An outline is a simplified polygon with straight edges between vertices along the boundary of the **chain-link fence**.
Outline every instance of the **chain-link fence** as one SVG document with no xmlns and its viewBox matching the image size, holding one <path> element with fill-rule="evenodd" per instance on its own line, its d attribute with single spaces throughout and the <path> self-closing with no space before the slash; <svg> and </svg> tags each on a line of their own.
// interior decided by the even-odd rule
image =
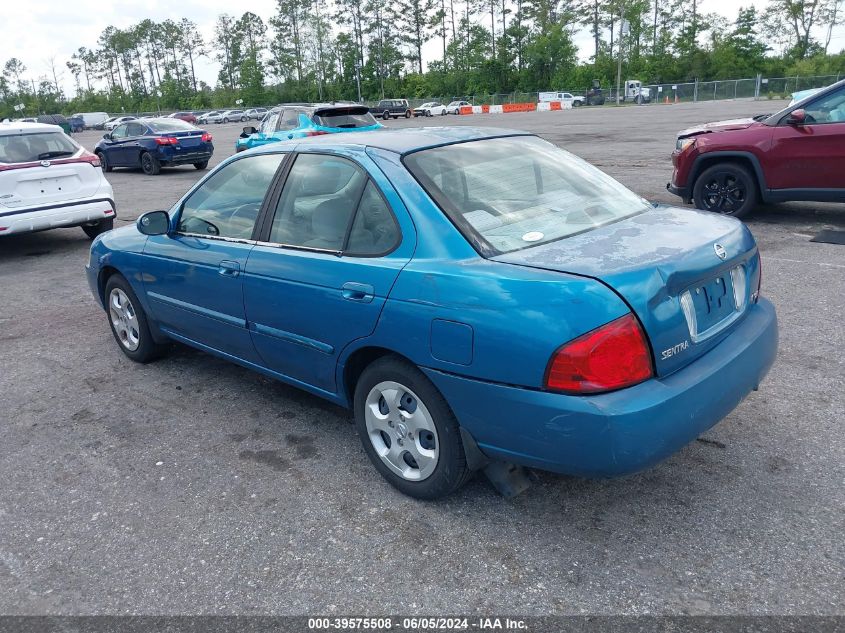
<svg viewBox="0 0 845 633">
<path fill-rule="evenodd" d="M 791 99 L 792 94 L 800 91 L 828 86 L 840 80 L 843 74 L 820 76 L 768 78 L 762 76 L 741 79 L 643 84 L 640 92 L 624 89 L 619 102 L 627 104 L 634 102 L 647 104 L 696 102 L 739 99 Z M 429 102 L 449 103 L 463 100 L 475 105 L 501 105 L 511 103 L 538 103 L 539 92 L 514 92 L 482 95 L 431 96 L 423 98 L 407 98 L 410 109 Z M 606 105 L 616 105 L 616 86 L 603 90 Z M 118 113 L 118 115 L 153 116 L 165 116 L 173 111 L 167 110 L 158 113 L 153 112 L 137 113 Z M 573 95 L 584 95 L 584 89 L 565 89 L 558 92 L 567 92 Z M 379 100 L 363 101 L 369 108 L 376 108 Z"/>
<path fill-rule="evenodd" d="M 643 84 L 641 92 L 628 90 L 623 87 L 619 102 L 624 103 L 675 103 L 743 99 L 790 99 L 793 93 L 809 89 L 825 87 L 838 81 L 844 76 L 838 75 L 774 78 L 759 77 L 724 80 Z M 407 99 L 411 108 L 433 101 L 446 104 L 458 100 L 465 100 L 475 105 L 498 105 L 510 103 L 536 103 L 539 99 L 539 92 L 516 92 L 484 95 L 443 96 Z M 606 105 L 616 105 L 616 86 L 603 90 Z M 584 89 L 564 89 L 559 92 L 567 92 L 573 95 L 584 95 Z M 372 108 L 378 101 L 366 102 Z"/>
</svg>

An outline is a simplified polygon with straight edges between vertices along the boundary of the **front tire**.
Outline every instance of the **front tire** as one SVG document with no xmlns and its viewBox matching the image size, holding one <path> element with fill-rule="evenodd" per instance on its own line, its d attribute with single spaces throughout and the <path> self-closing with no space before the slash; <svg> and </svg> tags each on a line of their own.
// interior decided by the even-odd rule
<svg viewBox="0 0 845 633">
<path fill-rule="evenodd" d="M 108 218 L 99 221 L 95 224 L 87 225 L 83 225 L 81 227 L 89 239 L 93 239 L 102 233 L 113 229 L 114 219 L 112 218 Z"/>
<path fill-rule="evenodd" d="M 112 172 L 113 168 L 108 162 L 106 155 L 102 152 L 96 152 L 96 156 L 100 159 L 101 169 L 105 172 Z"/>
<path fill-rule="evenodd" d="M 405 114 L 405 118 L 408 119 L 411 117 L 411 112 L 410 110 L 406 110 Z"/>
<path fill-rule="evenodd" d="M 231 121 L 227 118 L 224 118 L 222 122 L 227 124 Z"/>
<path fill-rule="evenodd" d="M 471 474 L 467 464 L 457 420 L 442 395 L 423 373 L 413 365 L 397 357 L 387 356 L 375 361 L 364 370 L 356 386 L 354 398 L 354 411 L 357 429 L 366 453 L 380 474 L 392 485 L 405 494 L 418 499 L 435 499 L 447 496 L 462 486 Z"/>
<path fill-rule="evenodd" d="M 161 167 L 160 161 L 154 156 L 148 152 L 144 152 L 141 156 L 141 168 L 145 175 L 153 176 L 159 174 Z"/>
<path fill-rule="evenodd" d="M 383 120 L 388 120 L 391 118 L 390 113 L 388 110 L 384 111 L 382 116 Z"/>
<path fill-rule="evenodd" d="M 719 163 L 704 170 L 696 180 L 693 189 L 693 200 L 696 208 L 739 218 L 748 215 L 757 204 L 758 195 L 756 179 L 748 169 L 738 163 Z"/>
<path fill-rule="evenodd" d="M 141 363 L 147 363 L 161 356 L 166 347 L 156 343 L 150 332 L 147 317 L 136 295 L 127 280 L 119 274 L 114 274 L 107 281 L 105 291 L 106 310 L 112 332 L 122 352 L 133 361 Z"/>
</svg>

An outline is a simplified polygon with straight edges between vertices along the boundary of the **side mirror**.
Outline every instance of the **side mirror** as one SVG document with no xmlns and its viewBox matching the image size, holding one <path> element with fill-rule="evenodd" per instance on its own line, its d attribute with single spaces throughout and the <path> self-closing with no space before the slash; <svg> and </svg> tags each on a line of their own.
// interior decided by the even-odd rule
<svg viewBox="0 0 845 633">
<path fill-rule="evenodd" d="M 249 136 L 256 133 L 257 129 L 253 126 L 247 126 L 243 128 L 243 135 L 248 136 Z"/>
<path fill-rule="evenodd" d="M 137 228 L 142 234 L 150 236 L 160 235 L 164 235 L 169 232 L 170 224 L 170 219 L 167 211 L 151 211 L 140 216 L 137 222 Z"/>
<path fill-rule="evenodd" d="M 787 120 L 787 124 L 792 125 L 803 125 L 806 118 L 806 114 L 804 109 L 797 109 L 790 114 Z"/>
<path fill-rule="evenodd" d="M 107 132 L 103 134 L 103 138 L 107 140 L 111 140 L 112 136 L 111 132 Z"/>
</svg>

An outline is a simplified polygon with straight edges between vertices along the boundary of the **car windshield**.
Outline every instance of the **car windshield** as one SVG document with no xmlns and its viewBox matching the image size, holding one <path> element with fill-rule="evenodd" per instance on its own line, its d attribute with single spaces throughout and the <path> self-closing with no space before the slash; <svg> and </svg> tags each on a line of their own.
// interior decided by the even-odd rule
<svg viewBox="0 0 845 633">
<path fill-rule="evenodd" d="M 341 128 L 358 128 L 376 125 L 376 121 L 370 112 L 365 108 L 348 108 L 344 109 L 323 110 L 316 112 L 311 119 L 317 124 L 324 127 Z"/>
<path fill-rule="evenodd" d="M 26 163 L 72 155 L 79 151 L 79 146 L 67 136 L 61 132 L 46 132 L 30 134 L 6 135 L 0 136 L 0 163 Z"/>
<path fill-rule="evenodd" d="M 173 118 L 175 119 L 161 120 L 152 120 L 146 121 L 147 126 L 155 132 L 158 133 L 184 131 L 196 130 L 197 128 L 191 124 L 180 119 Z"/>
<path fill-rule="evenodd" d="M 651 207 L 648 202 L 585 161 L 537 137 L 520 136 L 475 141 L 422 150 L 406 156 L 403 163 L 473 245 L 485 255 L 501 254 L 568 237 L 642 212 Z"/>
</svg>

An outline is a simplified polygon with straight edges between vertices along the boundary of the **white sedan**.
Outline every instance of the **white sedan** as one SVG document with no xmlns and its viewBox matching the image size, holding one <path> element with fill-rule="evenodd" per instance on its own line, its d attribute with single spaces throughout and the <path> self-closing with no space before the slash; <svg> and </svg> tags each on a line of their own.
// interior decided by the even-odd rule
<svg viewBox="0 0 845 633">
<path fill-rule="evenodd" d="M 121 116 L 110 119 L 103 124 L 103 129 L 109 131 L 114 130 L 117 126 L 121 124 L 129 121 L 136 120 L 137 117 L 133 116 Z"/>
<path fill-rule="evenodd" d="M 447 107 L 439 102 L 427 102 L 416 108 L 414 108 L 413 113 L 414 117 L 422 116 L 426 116 L 430 117 L 436 115 L 446 116 L 447 112 Z"/>
<path fill-rule="evenodd" d="M 460 100 L 462 101 L 453 101 L 448 104 L 446 108 L 448 114 L 452 114 L 459 115 L 461 107 L 470 106 L 472 105 L 469 102 Z"/>
<path fill-rule="evenodd" d="M 8 235 L 62 227 L 81 226 L 90 239 L 112 228 L 115 215 L 114 191 L 102 172 L 98 157 L 84 149 L 62 131 L 59 126 L 37 123 L 0 123 L 0 238 Z"/>
</svg>

